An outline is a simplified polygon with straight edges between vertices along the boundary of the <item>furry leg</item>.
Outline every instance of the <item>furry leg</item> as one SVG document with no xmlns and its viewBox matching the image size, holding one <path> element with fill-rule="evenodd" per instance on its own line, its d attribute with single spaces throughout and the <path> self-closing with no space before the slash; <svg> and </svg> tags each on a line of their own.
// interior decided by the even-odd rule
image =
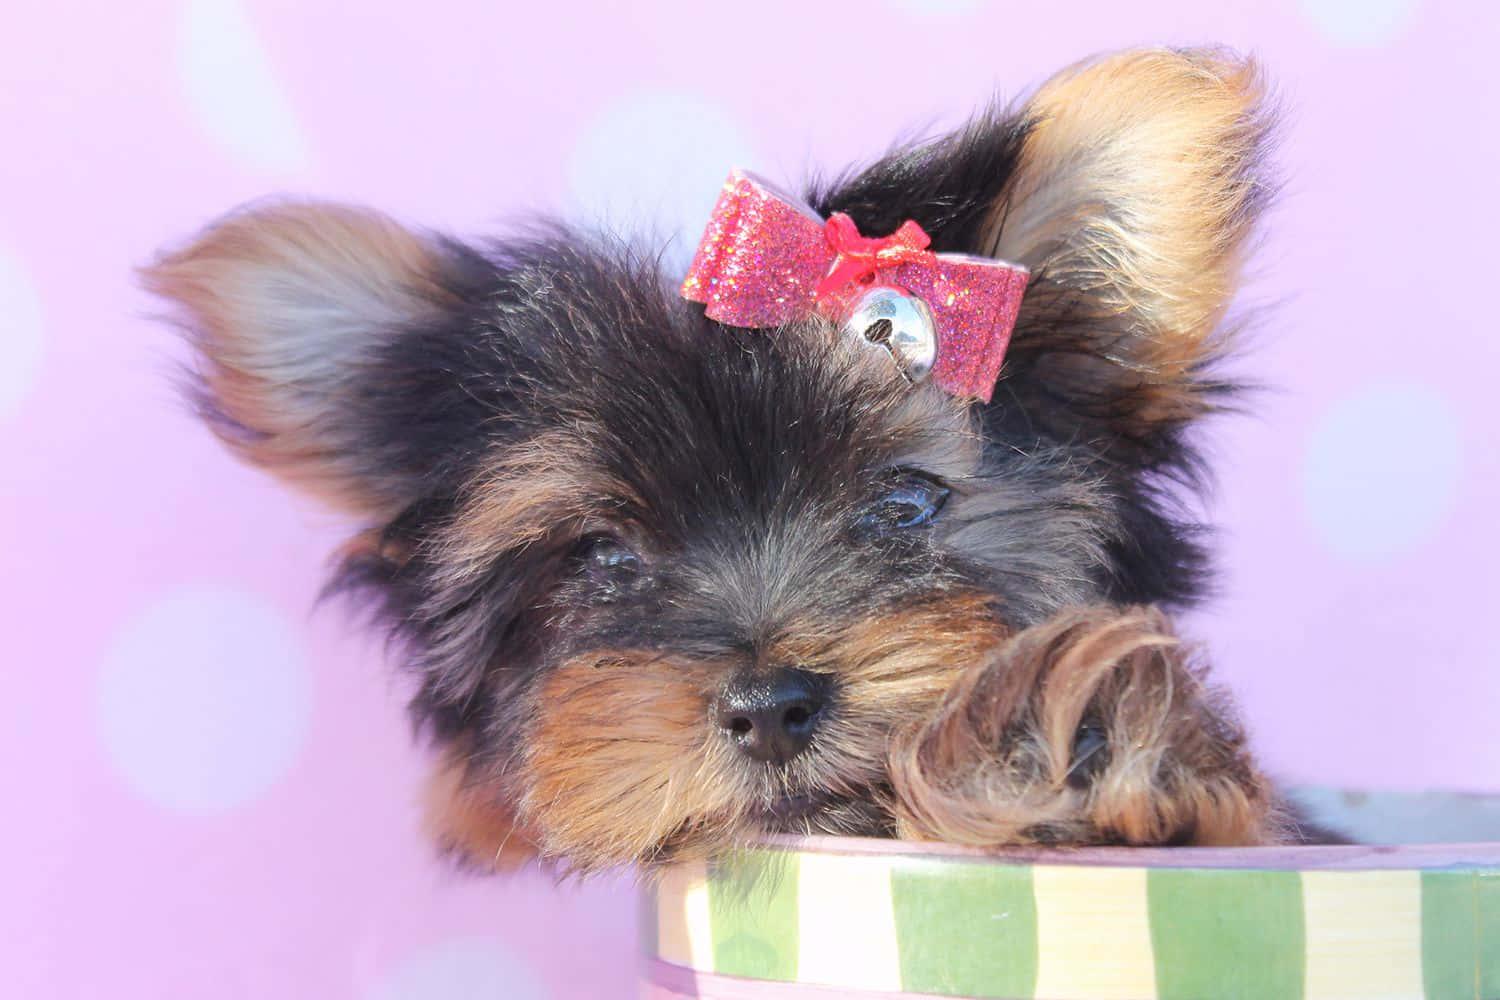
<svg viewBox="0 0 1500 1000">
<path fill-rule="evenodd" d="M 890 753 L 900 836 L 982 846 L 1032 843 L 1164 845 L 1252 845 L 1277 841 L 1282 823 L 1273 791 L 1248 754 L 1243 733 L 1224 699 L 1211 692 L 1161 612 L 1151 608 L 1088 607 L 1068 610 L 1015 636 L 989 661 L 964 674 L 933 715 L 898 736 Z"/>
</svg>

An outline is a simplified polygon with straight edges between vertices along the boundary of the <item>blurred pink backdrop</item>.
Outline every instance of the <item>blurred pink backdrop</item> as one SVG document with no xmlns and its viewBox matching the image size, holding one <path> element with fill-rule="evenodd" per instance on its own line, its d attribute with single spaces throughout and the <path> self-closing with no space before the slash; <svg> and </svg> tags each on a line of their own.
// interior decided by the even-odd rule
<svg viewBox="0 0 1500 1000">
<path fill-rule="evenodd" d="M 233 464 L 172 399 L 167 373 L 179 351 L 134 283 L 131 268 L 229 207 L 274 191 L 367 201 L 409 220 L 478 235 L 521 213 L 547 209 L 677 236 L 674 259 L 684 260 L 729 165 L 791 179 L 879 154 L 896 135 L 952 123 L 994 94 L 1010 96 L 1084 54 L 1133 44 L 1222 42 L 1261 56 L 1288 110 L 1281 161 L 1288 180 L 1247 299 L 1274 305 L 1243 368 L 1272 386 L 1245 416 L 1215 426 L 1224 596 L 1192 619 L 1277 773 L 1300 783 L 1500 790 L 1500 634 L 1493 627 L 1500 477 L 1495 428 L 1494 233 L 1500 230 L 1493 5 L 1417 0 L 987 4 L 975 0 L 625 5 L 173 0 L 81 4 L 67 1 L 12 9 L 0 50 L 0 520 L 0 743 L 7 821 L 0 829 L 0 968 L 10 997 L 512 998 L 631 996 L 635 917 L 627 879 L 556 886 L 538 873 L 476 882 L 437 863 L 416 828 L 421 756 L 408 739 L 400 684 L 375 642 L 334 608 L 313 608 L 326 557 L 348 526 Z"/>
</svg>

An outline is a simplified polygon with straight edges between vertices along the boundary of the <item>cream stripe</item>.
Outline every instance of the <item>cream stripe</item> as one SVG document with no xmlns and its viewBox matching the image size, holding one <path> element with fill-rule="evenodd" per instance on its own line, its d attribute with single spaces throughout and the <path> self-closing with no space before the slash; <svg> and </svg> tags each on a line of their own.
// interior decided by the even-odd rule
<svg viewBox="0 0 1500 1000">
<path fill-rule="evenodd" d="M 1146 870 L 1097 867 L 1070 867 L 1038 865 L 1032 871 L 1037 911 L 1038 975 L 1035 996 L 1047 1000 L 1151 1000 L 1157 995 L 1148 907 Z"/>
<path fill-rule="evenodd" d="M 703 971 L 713 971 L 713 960 L 706 866 L 700 863 L 674 866 L 666 871 L 657 890 L 658 954 L 665 961 Z"/>
<path fill-rule="evenodd" d="M 867 990 L 900 990 L 901 982 L 892 898 L 889 860 L 877 857 L 847 857 L 806 854 L 801 857 L 798 890 L 799 950 L 798 981 Z"/>
<path fill-rule="evenodd" d="M 1337 1000 L 1354 997 L 1363 1000 L 1419 1000 L 1424 996 L 1421 945 L 1422 925 L 1420 872 L 1406 871 L 1333 872 L 1310 871 L 1302 873 L 1307 947 L 1305 1000 Z"/>
</svg>

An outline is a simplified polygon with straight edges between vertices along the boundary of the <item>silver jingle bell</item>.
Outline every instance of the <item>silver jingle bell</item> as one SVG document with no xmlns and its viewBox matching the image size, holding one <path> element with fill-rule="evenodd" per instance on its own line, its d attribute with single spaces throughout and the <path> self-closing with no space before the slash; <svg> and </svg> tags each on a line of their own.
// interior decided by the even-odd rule
<svg viewBox="0 0 1500 1000">
<path fill-rule="evenodd" d="M 919 299 L 896 287 L 879 285 L 863 293 L 854 303 L 844 322 L 843 330 L 870 346 L 887 351 L 908 382 L 919 382 L 929 374 L 936 360 L 937 340 L 934 322 L 927 306 Z"/>
</svg>

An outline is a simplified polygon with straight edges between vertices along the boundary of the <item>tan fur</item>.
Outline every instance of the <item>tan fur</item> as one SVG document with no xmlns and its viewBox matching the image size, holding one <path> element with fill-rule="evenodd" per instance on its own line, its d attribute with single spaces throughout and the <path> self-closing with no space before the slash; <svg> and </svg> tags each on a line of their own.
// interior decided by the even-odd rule
<svg viewBox="0 0 1500 1000">
<path fill-rule="evenodd" d="M 458 748 L 450 748 L 429 779 L 425 797 L 425 824 L 428 832 L 440 846 L 453 852 L 481 870 L 501 871 L 514 869 L 536 856 L 535 835 L 522 828 L 512 807 L 505 803 L 498 783 L 475 776 L 464 752 Z"/>
<path fill-rule="evenodd" d="M 897 735 L 891 750 L 891 773 L 896 792 L 899 830 L 904 837 L 989 846 L 1049 840 L 1073 843 L 1244 845 L 1272 842 L 1278 826 L 1270 786 L 1251 764 L 1242 734 L 1204 689 L 1163 616 L 1154 609 L 1076 608 L 1016 635 L 991 661 L 969 668 L 931 717 Z M 1076 734 L 1085 718 L 1093 718 L 1106 730 L 1108 762 L 1094 779 L 1077 787 L 1068 780 Z"/>
<path fill-rule="evenodd" d="M 251 210 L 214 224 L 186 248 L 162 257 L 142 273 L 148 289 L 173 303 L 203 350 L 207 386 L 226 415 L 254 433 L 250 438 L 224 434 L 225 442 L 245 459 L 346 510 L 375 515 L 392 513 L 382 499 L 351 479 L 326 423 L 347 380 L 357 374 L 359 357 L 379 332 L 438 314 L 448 299 L 435 277 L 435 254 L 427 242 L 378 212 L 332 204 L 280 204 Z"/>
<path fill-rule="evenodd" d="M 711 714 L 714 694 L 725 678 L 744 664 L 707 662 L 643 652 L 598 652 L 565 662 L 547 677 L 536 698 L 537 725 L 528 742 L 524 772 L 529 783 L 520 811 L 525 823 L 539 830 L 542 852 L 585 870 L 625 856 L 646 859 L 704 857 L 759 831 L 750 810 L 789 787 L 868 799 L 884 781 L 887 738 L 892 728 L 915 714 L 931 712 L 966 664 L 984 660 L 1002 641 L 988 597 L 956 593 L 929 604 L 847 623 L 806 623 L 787 631 L 796 638 L 770 643 L 764 658 L 767 663 L 793 664 L 838 675 L 839 695 L 834 712 L 819 729 L 812 748 L 780 771 L 751 764 L 716 730 Z"/>
<path fill-rule="evenodd" d="M 1242 254 L 1254 220 L 1251 208 L 1269 186 L 1258 159 L 1270 124 L 1257 65 L 1213 50 L 1177 51 L 1156 49 L 1124 52 L 1073 67 L 1046 83 L 1025 108 L 1033 124 L 1014 178 L 991 217 L 986 243 L 995 255 L 1027 264 L 1037 276 L 1018 322 L 1018 341 L 1030 325 L 1046 326 L 1048 312 L 1087 310 L 1114 328 L 1120 339 L 1104 346 L 1117 363 L 1139 371 L 1153 390 L 1142 421 L 1189 418 L 1202 405 L 1186 375 L 1218 350 L 1213 335 L 1238 281 Z"/>
<path fill-rule="evenodd" d="M 544 432 L 529 440 L 500 448 L 485 465 L 485 474 L 471 486 L 453 530 L 442 541 L 447 550 L 443 561 L 457 576 L 480 570 L 508 551 L 520 549 L 557 530 L 586 535 L 593 519 L 608 520 L 612 530 L 619 530 L 618 510 L 624 505 L 642 503 L 626 484 L 603 478 L 597 471 L 599 465 L 585 444 L 591 435 L 577 428 Z"/>
<path fill-rule="evenodd" d="M 990 596 L 981 593 L 956 590 L 911 607 L 883 610 L 851 623 L 803 622 L 788 632 L 794 637 L 770 645 L 768 661 L 826 670 L 838 677 L 840 695 L 834 716 L 821 734 L 823 754 L 835 756 L 838 766 L 827 768 L 853 783 L 875 783 L 883 778 L 889 735 L 907 719 L 924 717 L 937 706 L 946 692 L 973 664 L 986 662 L 1006 638 Z"/>
<path fill-rule="evenodd" d="M 585 655 L 559 665 L 548 677 L 539 692 L 537 724 L 525 755 L 530 786 L 521 802 L 521 813 L 542 831 L 541 846 L 548 856 L 563 856 L 583 870 L 625 858 L 650 859 L 675 837 L 691 830 L 696 846 L 721 846 L 737 815 L 740 782 L 735 780 L 733 749 L 715 733 L 708 708 L 717 673 L 709 664 L 646 653 Z"/>
</svg>

